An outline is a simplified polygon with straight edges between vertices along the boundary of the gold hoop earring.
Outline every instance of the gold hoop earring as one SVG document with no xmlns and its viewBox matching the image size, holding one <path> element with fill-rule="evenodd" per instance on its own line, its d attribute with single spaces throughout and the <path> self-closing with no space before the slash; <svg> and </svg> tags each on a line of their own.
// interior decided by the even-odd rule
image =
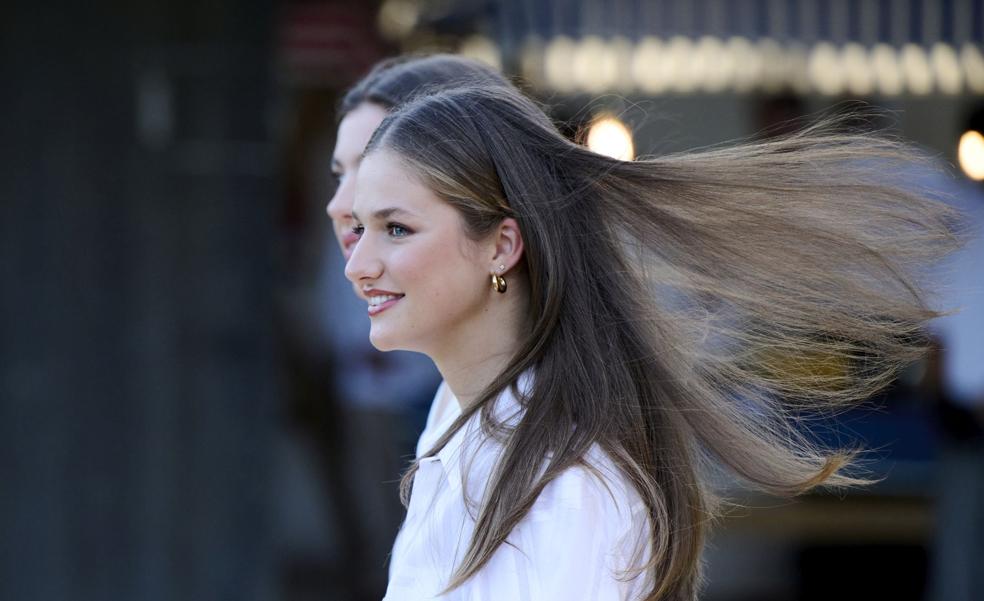
<svg viewBox="0 0 984 601">
<path fill-rule="evenodd" d="M 507 288 L 507 284 L 505 279 L 497 274 L 493 273 L 491 276 L 491 282 L 493 290 L 499 293 L 505 293 Z"/>
</svg>

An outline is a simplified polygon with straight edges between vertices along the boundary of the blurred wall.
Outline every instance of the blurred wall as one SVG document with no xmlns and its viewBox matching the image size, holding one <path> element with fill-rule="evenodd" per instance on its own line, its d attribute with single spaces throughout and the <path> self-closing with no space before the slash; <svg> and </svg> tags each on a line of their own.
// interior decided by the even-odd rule
<svg viewBox="0 0 984 601">
<path fill-rule="evenodd" d="M 149 2 L 6 4 L 0 24 L 0 399 L 0 596 L 4 600 L 267 599 L 274 585 L 270 544 L 269 464 L 275 423 L 271 284 L 275 221 L 275 181 L 270 142 L 271 87 L 269 64 L 272 4 L 154 0 Z"/>
</svg>

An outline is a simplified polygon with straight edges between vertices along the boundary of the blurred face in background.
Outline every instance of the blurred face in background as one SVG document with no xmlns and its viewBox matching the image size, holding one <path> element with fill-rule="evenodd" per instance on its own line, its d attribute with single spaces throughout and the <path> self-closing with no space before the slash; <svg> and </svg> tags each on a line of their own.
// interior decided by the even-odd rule
<svg viewBox="0 0 984 601">
<path fill-rule="evenodd" d="M 351 215 L 354 199 L 355 177 L 360 165 L 362 153 L 372 134 L 387 115 L 387 111 L 379 105 L 367 102 L 359 105 L 345 116 L 341 121 L 338 129 L 336 143 L 331 162 L 331 169 L 338 183 L 335 193 L 327 205 L 327 212 L 333 223 L 333 228 L 346 260 L 350 257 L 358 237 L 352 230 L 354 223 Z"/>
</svg>

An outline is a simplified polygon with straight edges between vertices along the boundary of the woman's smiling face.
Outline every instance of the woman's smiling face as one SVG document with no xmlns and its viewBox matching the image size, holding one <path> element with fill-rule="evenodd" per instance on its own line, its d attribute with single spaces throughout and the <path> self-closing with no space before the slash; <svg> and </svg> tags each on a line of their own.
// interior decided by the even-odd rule
<svg viewBox="0 0 984 601">
<path fill-rule="evenodd" d="M 436 356 L 475 336 L 481 336 L 483 328 L 488 327 L 487 307 L 493 293 L 489 284 L 490 265 L 495 255 L 495 242 L 475 242 L 468 237 L 459 212 L 421 183 L 398 156 L 386 150 L 378 150 L 365 158 L 358 172 L 353 215 L 359 237 L 346 266 L 346 275 L 369 303 L 368 309 L 371 320 L 370 340 L 379 350 L 410 350 Z"/>
</svg>

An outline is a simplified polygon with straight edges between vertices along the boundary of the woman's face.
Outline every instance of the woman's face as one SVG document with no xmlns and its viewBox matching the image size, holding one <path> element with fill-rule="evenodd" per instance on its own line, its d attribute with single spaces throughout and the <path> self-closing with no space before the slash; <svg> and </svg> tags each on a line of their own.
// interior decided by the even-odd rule
<svg viewBox="0 0 984 601">
<path fill-rule="evenodd" d="M 346 266 L 346 274 L 367 302 L 371 322 L 370 339 L 379 350 L 410 350 L 425 353 L 433 358 L 468 341 L 481 339 L 483 328 L 489 328 L 487 307 L 493 293 L 488 279 L 495 252 L 495 242 L 475 242 L 468 238 L 460 214 L 416 179 L 397 156 L 385 149 L 369 154 L 360 169 L 353 213 L 361 233 Z"/>
<path fill-rule="evenodd" d="M 355 177 L 359 167 L 362 153 L 372 134 L 388 113 L 378 104 L 362 103 L 346 115 L 340 122 L 337 134 L 336 144 L 331 163 L 332 172 L 339 181 L 335 194 L 328 203 L 327 211 L 332 220 L 334 231 L 347 260 L 358 237 L 352 232 L 353 223 L 351 214 L 354 198 Z"/>
</svg>

